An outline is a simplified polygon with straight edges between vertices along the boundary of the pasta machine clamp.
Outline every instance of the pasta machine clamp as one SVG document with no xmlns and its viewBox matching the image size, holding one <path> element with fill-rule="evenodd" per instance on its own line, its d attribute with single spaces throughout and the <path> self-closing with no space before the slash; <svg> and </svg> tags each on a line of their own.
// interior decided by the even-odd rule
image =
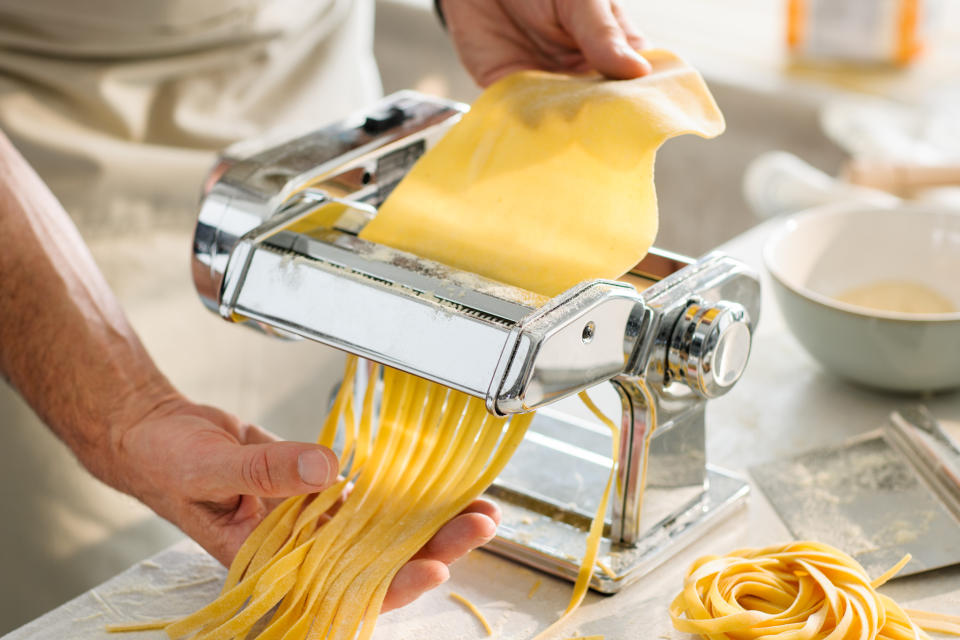
<svg viewBox="0 0 960 640">
<path fill-rule="evenodd" d="M 466 110 L 465 105 L 402 91 L 343 121 L 285 140 L 248 144 L 226 151 L 211 175 L 201 205 L 193 246 L 192 273 L 202 301 L 222 317 L 280 336 L 312 339 L 420 376 L 484 399 L 489 412 L 502 415 L 539 410 L 525 439 L 489 493 L 499 501 L 505 514 L 492 550 L 558 575 L 575 579 L 589 519 L 611 465 L 608 436 L 566 409 L 567 398 L 587 388 L 606 394 L 622 416 L 616 492 L 591 587 L 610 593 L 645 574 L 743 500 L 748 483 L 705 463 L 705 402 L 728 391 L 744 371 L 760 308 L 758 277 L 743 264 L 715 252 L 696 261 L 655 249 L 622 280 L 589 280 L 551 299 L 360 238 L 358 234 L 411 166 Z"/>
</svg>

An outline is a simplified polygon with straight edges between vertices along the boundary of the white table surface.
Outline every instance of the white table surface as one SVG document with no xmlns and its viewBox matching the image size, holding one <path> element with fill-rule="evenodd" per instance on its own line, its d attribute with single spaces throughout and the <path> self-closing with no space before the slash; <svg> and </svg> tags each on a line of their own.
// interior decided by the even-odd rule
<svg viewBox="0 0 960 640">
<path fill-rule="evenodd" d="M 881 425 L 890 411 L 917 398 L 889 396 L 851 386 L 822 371 L 788 333 L 764 275 L 764 308 L 748 369 L 734 390 L 724 397 L 711 402 L 708 409 L 708 454 L 712 463 L 736 470 L 843 440 Z M 568 602 L 570 585 L 485 552 L 475 552 L 452 567 L 452 580 L 409 606 L 381 617 L 375 637 L 379 639 L 468 639 L 485 637 L 472 615 L 448 597 L 452 590 L 469 597 L 487 617 L 499 638 L 528 638 L 554 620 Z M 191 612 L 215 597 L 225 571 L 192 542 L 182 542 L 137 565 L 4 637 L 8 639 L 118 638 L 105 632 L 105 624 L 175 617 Z M 667 613 L 668 603 L 680 587 L 685 568 L 699 555 L 788 540 L 788 533 L 760 492 L 754 489 L 745 508 L 638 583 L 611 597 L 591 594 L 558 637 L 601 634 L 608 638 L 688 638 L 672 629 Z M 960 565 L 922 575 L 899 579 L 882 589 L 908 607 L 960 614 Z M 764 224 L 730 241 L 720 249 L 760 269 L 760 251 L 775 222 Z M 960 392 L 923 399 L 939 419 L 960 422 Z M 127 636 L 147 640 L 167 637 L 160 631 Z M 538 578 L 543 584 L 531 599 L 526 595 Z"/>
</svg>

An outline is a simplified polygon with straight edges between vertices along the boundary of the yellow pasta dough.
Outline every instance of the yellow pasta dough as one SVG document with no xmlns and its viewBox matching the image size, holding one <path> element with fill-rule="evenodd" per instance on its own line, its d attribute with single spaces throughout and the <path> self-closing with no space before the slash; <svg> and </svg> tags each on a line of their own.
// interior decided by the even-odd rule
<svg viewBox="0 0 960 640">
<path fill-rule="evenodd" d="M 542 578 L 537 578 L 530 588 L 527 594 L 528 599 L 532 598 L 537 591 L 538 591 L 542 584 Z"/>
<path fill-rule="evenodd" d="M 110 633 L 125 633 L 158 630 L 162 630 L 171 623 L 168 621 L 146 621 L 148 622 L 137 623 L 115 624 L 107 625 L 106 630 Z"/>
<path fill-rule="evenodd" d="M 476 617 L 483 627 L 488 636 L 493 636 L 493 630 L 489 623 L 476 606 L 468 599 L 460 594 L 451 592 L 450 597 L 464 606 Z"/>
<path fill-rule="evenodd" d="M 317 495 L 288 499 L 254 532 L 234 561 L 220 597 L 200 611 L 165 628 L 171 637 L 228 638 L 243 637 L 257 621 L 274 609 L 269 621 L 260 631 L 259 638 L 338 638 L 369 637 L 390 581 L 400 567 L 451 517 L 460 511 L 491 482 L 518 445 L 531 416 L 518 416 L 509 421 L 489 415 L 480 400 L 387 368 L 380 400 L 379 431 L 374 439 L 363 422 L 374 414 L 375 383 L 367 386 L 360 425 L 344 419 L 344 429 L 353 432 L 356 457 L 369 447 L 367 463 L 353 475 L 355 486 L 331 519 L 326 515 L 333 503 L 340 501 L 345 481 Z M 353 393 L 352 378 L 345 378 L 334 408 L 347 406 Z M 331 439 L 338 426 L 334 419 L 326 424 L 320 440 Z"/>
<path fill-rule="evenodd" d="M 643 52 L 654 68 L 650 75 L 632 80 L 610 81 L 591 76 L 576 77 L 540 72 L 522 72 L 504 78 L 485 91 L 464 117 L 408 174 L 361 235 L 366 238 L 545 295 L 555 295 L 589 278 L 615 278 L 633 267 L 652 245 L 657 228 L 656 196 L 653 184 L 654 153 L 666 139 L 686 132 L 711 137 L 723 132 L 723 118 L 699 74 L 672 53 L 658 50 Z"/>
<path fill-rule="evenodd" d="M 589 583 L 592 576 L 603 532 L 609 498 L 616 473 L 615 463 L 611 468 L 600 502 L 588 532 L 585 551 L 571 597 L 566 609 L 559 619 L 542 632 L 538 634 L 534 640 L 539 640 L 549 637 L 557 627 L 561 626 L 581 603 L 589 587 Z M 581 392 L 578 397 L 611 432 L 611 460 L 618 461 L 619 443 L 619 430 L 615 423 L 603 414 L 585 392 Z"/>
<path fill-rule="evenodd" d="M 909 562 L 909 556 L 872 582 L 855 559 L 835 548 L 818 542 L 800 541 L 761 549 L 742 549 L 723 556 L 704 556 L 693 563 L 684 580 L 683 590 L 671 603 L 670 614 L 674 627 L 679 631 L 698 634 L 705 638 L 746 640 L 765 638 L 772 640 L 875 640 L 927 639 L 927 635 L 918 626 L 960 635 L 960 617 L 918 613 L 914 620 L 890 598 L 875 591 Z"/>
<path fill-rule="evenodd" d="M 386 244 L 548 296 L 588 279 L 616 277 L 637 263 L 652 243 L 657 224 L 652 172 L 655 150 L 667 138 L 687 131 L 710 137 L 722 131 L 723 120 L 698 74 L 669 52 L 645 52 L 655 71 L 647 77 L 626 81 L 525 72 L 505 78 L 487 90 L 461 122 L 416 165 L 360 236 L 368 240 Z M 533 414 L 504 419 L 487 414 L 483 401 L 391 369 L 384 369 L 382 389 L 378 389 L 379 366 L 370 374 L 357 421 L 354 405 L 356 360 L 350 357 L 339 394 L 317 442 L 331 447 L 339 427 L 345 435 L 341 464 L 349 464 L 349 477 L 318 495 L 291 498 L 272 512 L 249 538 L 233 562 L 220 598 L 196 613 L 165 628 L 172 638 L 190 635 L 203 639 L 244 637 L 262 617 L 258 638 L 369 638 L 393 576 L 434 533 L 493 482 L 521 440 Z M 566 616 L 583 599 L 596 559 L 614 470 L 588 537 L 588 547 Z M 615 424 L 600 415 L 613 432 L 613 447 L 619 443 Z M 354 482 L 348 496 L 342 497 L 349 481 Z"/>
</svg>

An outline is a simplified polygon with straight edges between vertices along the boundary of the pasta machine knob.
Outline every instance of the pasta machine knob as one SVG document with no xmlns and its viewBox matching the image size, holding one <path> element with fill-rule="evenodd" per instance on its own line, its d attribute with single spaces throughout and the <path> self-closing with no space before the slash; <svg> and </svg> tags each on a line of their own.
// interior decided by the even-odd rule
<svg viewBox="0 0 960 640">
<path fill-rule="evenodd" d="M 672 377 L 680 380 L 696 392 L 707 398 L 713 398 L 725 394 L 741 376 L 746 366 L 751 346 L 751 334 L 749 314 L 741 304 L 723 301 L 710 305 L 694 301 L 689 304 L 675 326 L 670 342 L 668 354 L 668 368 Z"/>
</svg>

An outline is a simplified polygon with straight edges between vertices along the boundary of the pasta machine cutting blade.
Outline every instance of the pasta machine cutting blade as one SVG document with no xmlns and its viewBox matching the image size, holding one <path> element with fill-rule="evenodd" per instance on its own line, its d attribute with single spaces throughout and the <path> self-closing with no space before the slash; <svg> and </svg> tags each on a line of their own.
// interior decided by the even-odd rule
<svg viewBox="0 0 960 640">
<path fill-rule="evenodd" d="M 612 593 L 650 570 L 745 498 L 748 486 L 743 480 L 706 465 L 704 411 L 706 400 L 726 393 L 744 372 L 759 311 L 759 284 L 755 273 L 733 259 L 716 253 L 694 260 L 654 249 L 624 280 L 589 280 L 551 299 L 356 237 L 400 179 L 466 110 L 465 105 L 402 91 L 345 120 L 291 139 L 227 150 L 212 173 L 202 202 L 194 240 L 192 271 L 201 300 L 224 318 L 282 336 L 312 339 L 452 387 L 485 400 L 489 412 L 504 415 L 532 411 L 599 384 L 616 391 L 622 411 L 621 457 L 617 462 L 617 492 L 602 548 L 603 567 L 593 575 L 593 588 Z M 534 479 L 510 471 L 513 462 L 490 490 L 503 506 L 505 517 L 492 550 L 571 580 L 575 578 L 589 512 L 543 490 Z M 530 443 L 537 465 L 517 465 L 540 469 L 574 469 L 585 460 L 596 462 L 600 454 L 573 443 L 557 447 L 556 429 L 577 428 L 578 421 L 551 409 L 537 415 L 518 457 Z M 540 458 L 545 452 L 562 456 L 548 463 Z"/>
</svg>

